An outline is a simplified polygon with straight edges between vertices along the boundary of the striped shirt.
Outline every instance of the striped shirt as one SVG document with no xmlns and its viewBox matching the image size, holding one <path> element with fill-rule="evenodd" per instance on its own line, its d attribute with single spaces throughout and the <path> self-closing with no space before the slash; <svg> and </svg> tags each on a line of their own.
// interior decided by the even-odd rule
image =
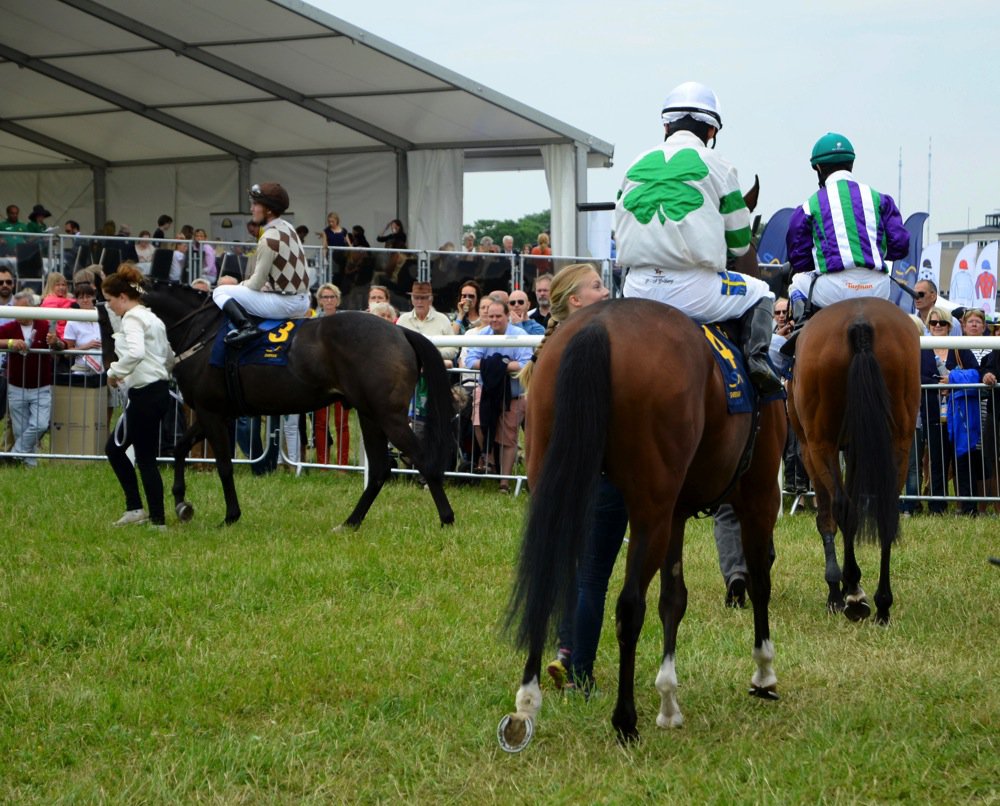
<svg viewBox="0 0 1000 806">
<path fill-rule="evenodd" d="M 728 254 L 737 257 L 747 253 L 751 242 L 750 215 L 741 193 L 736 169 L 710 149 L 695 135 L 685 130 L 673 134 L 661 145 L 640 155 L 627 170 L 616 202 L 615 229 L 618 263 L 632 268 L 693 269 L 725 270 Z"/>
<path fill-rule="evenodd" d="M 892 198 L 856 181 L 849 171 L 837 171 L 828 176 L 823 187 L 794 212 L 790 220 L 787 237 L 788 257 L 794 272 L 817 270 L 821 273 L 832 273 L 858 268 L 887 271 L 886 261 L 907 257 L 910 236 L 904 227 L 900 213 Z"/>
</svg>

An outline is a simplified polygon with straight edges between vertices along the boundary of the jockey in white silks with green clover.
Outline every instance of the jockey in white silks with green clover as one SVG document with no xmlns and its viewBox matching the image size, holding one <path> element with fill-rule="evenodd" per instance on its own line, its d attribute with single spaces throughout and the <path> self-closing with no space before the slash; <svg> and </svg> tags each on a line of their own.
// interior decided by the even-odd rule
<svg viewBox="0 0 1000 806">
<path fill-rule="evenodd" d="M 740 319 L 740 343 L 752 383 L 761 394 L 768 395 L 781 390 L 781 382 L 767 359 L 773 324 L 772 312 L 774 297 L 764 281 L 726 270 L 727 258 L 746 254 L 751 243 L 750 215 L 743 198 L 735 168 L 708 148 L 723 126 L 718 101 L 713 91 L 698 82 L 685 82 L 670 92 L 661 110 L 666 137 L 661 145 L 640 155 L 628 169 L 616 202 L 615 227 L 619 263 L 628 268 L 623 295 L 656 300 L 676 307 L 700 324 Z"/>
</svg>

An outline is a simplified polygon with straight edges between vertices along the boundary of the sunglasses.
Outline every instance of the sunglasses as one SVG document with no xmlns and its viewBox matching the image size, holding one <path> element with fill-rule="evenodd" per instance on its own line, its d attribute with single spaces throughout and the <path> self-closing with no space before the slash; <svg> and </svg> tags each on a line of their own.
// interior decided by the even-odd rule
<svg viewBox="0 0 1000 806">
<path fill-rule="evenodd" d="M 510 300 L 508 304 L 511 305 L 519 305 L 517 306 L 525 305 L 528 303 L 527 302 L 523 300 Z"/>
<path fill-rule="evenodd" d="M 4 280 L 0 280 L 0 285 L 7 286 L 12 286 L 14 285 L 14 281 L 9 279 L 2 279 Z"/>
<path fill-rule="evenodd" d="M 777 316 L 784 316 L 788 314 L 788 310 L 786 309 L 775 309 L 774 311 L 774 315 Z"/>
<path fill-rule="evenodd" d="M 930 320 L 928 323 L 930 327 L 950 327 L 950 323 L 944 321 L 938 320 Z"/>
<path fill-rule="evenodd" d="M 918 299 L 922 299 L 926 297 L 927 296 L 927 292 L 919 291 L 920 292 L 916 292 L 916 298 Z"/>
</svg>

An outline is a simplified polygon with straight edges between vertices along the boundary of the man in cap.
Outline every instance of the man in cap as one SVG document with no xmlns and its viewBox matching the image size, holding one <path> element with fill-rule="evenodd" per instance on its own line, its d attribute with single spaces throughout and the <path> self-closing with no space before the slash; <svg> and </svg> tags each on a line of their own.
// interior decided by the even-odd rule
<svg viewBox="0 0 1000 806">
<path fill-rule="evenodd" d="M 258 332 L 247 318 L 247 313 L 264 318 L 303 318 L 309 313 L 309 282 L 306 259 L 302 245 L 292 225 L 281 217 L 290 204 L 287 192 L 277 183 L 253 184 L 250 190 L 251 219 L 260 229 L 257 247 L 247 264 L 247 280 L 235 285 L 220 285 L 213 292 L 213 299 L 238 329 L 226 335 L 225 343 L 239 346 L 254 338 Z"/>
<path fill-rule="evenodd" d="M 793 278 L 790 289 L 791 317 L 798 328 L 808 315 L 807 302 L 811 299 L 813 308 L 825 307 L 840 300 L 874 296 L 889 299 L 891 283 L 887 261 L 907 257 L 910 236 L 904 227 L 900 213 L 891 197 L 857 181 L 852 173 L 855 157 L 854 147 L 845 136 L 830 131 L 818 139 L 813 148 L 810 163 L 818 178 L 819 190 L 792 214 L 786 239 Z M 793 349 L 795 334 L 781 350 L 788 353 Z"/>
<path fill-rule="evenodd" d="M 449 316 L 437 311 L 433 306 L 433 291 L 430 283 L 417 281 L 413 283 L 410 294 L 413 309 L 399 316 L 397 324 L 402 327 L 429 336 L 434 335 L 453 336 L 454 332 Z M 440 347 L 439 351 L 447 367 L 451 368 L 458 353 L 458 347 Z"/>
<path fill-rule="evenodd" d="M 714 142 L 723 125 L 716 93 L 698 82 L 684 82 L 669 93 L 660 114 L 666 132 L 663 144 L 640 155 L 627 170 L 616 204 L 615 227 L 619 263 L 630 268 L 624 286 L 624 296 L 653 299 L 675 306 L 700 324 L 736 319 L 740 322 L 740 342 L 752 383 L 761 394 L 772 394 L 783 387 L 768 360 L 773 317 L 773 295 L 764 281 L 727 270 L 727 260 L 747 254 L 751 243 L 750 216 L 740 189 L 736 169 L 714 153 Z"/>
</svg>

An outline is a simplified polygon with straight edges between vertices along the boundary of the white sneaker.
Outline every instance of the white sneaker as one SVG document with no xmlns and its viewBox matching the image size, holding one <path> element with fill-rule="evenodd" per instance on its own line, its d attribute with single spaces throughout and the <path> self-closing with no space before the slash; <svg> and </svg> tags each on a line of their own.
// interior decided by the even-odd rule
<svg viewBox="0 0 1000 806">
<path fill-rule="evenodd" d="M 123 526 L 146 523 L 149 519 L 147 513 L 142 509 L 128 510 L 113 524 L 116 526 Z"/>
</svg>

